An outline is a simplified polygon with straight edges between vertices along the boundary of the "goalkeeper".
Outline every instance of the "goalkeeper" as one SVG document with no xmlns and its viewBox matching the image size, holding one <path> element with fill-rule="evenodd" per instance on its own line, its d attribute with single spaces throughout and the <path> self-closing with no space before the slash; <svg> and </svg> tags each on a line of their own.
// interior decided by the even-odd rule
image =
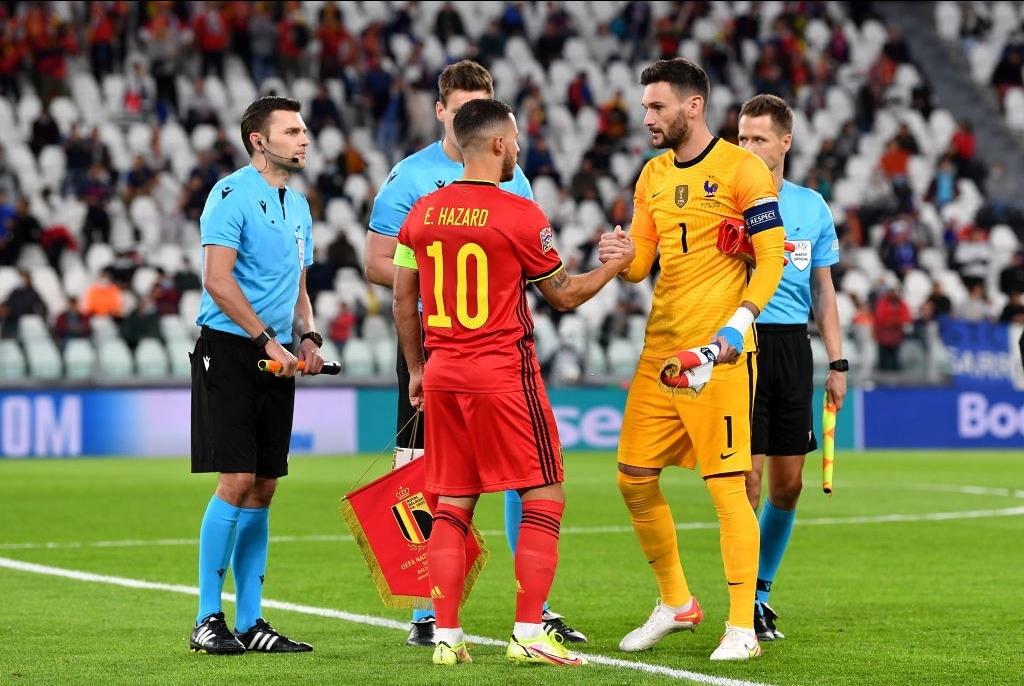
<svg viewBox="0 0 1024 686">
<path fill-rule="evenodd" d="M 824 389 L 829 399 L 840 409 L 846 393 L 847 360 L 842 359 L 842 340 L 831 267 L 839 261 L 838 238 L 829 207 L 818 192 L 784 180 L 785 157 L 792 143 L 793 113 L 784 100 L 775 95 L 754 95 L 742 105 L 739 121 L 739 145 L 761 157 L 771 170 L 780 199 L 780 210 L 790 233 L 788 237 L 793 246 L 778 289 L 758 318 L 759 349 L 757 382 L 752 425 L 752 469 L 747 474 L 747 495 L 755 512 L 761 500 L 763 466 L 767 462 L 768 494 L 759 515 L 760 547 L 754 620 L 758 638 L 767 641 L 784 638 L 774 623 L 778 616 L 768 602 L 772 584 L 791 536 L 797 503 L 802 489 L 802 474 L 806 454 L 818 448 L 813 431 L 813 361 L 807 325 L 813 309 L 817 327 L 830 361 Z"/>
<path fill-rule="evenodd" d="M 758 550 L 757 522 L 746 498 L 744 472 L 750 469 L 750 415 L 756 378 L 754 320 L 775 290 L 782 275 L 784 235 L 772 176 L 760 158 L 710 134 L 704 113 L 711 86 L 706 71 L 689 60 L 679 57 L 656 62 L 642 72 L 644 119 L 654 147 L 666 151 L 645 163 L 636 185 L 631 233 L 637 256 L 621 278 L 635 283 L 648 277 L 656 256 L 661 267 L 645 332 L 645 342 L 626 401 L 618 454 L 618 483 L 644 557 L 656 579 L 660 601 L 645 623 L 622 638 L 619 649 L 629 652 L 649 649 L 670 633 L 692 629 L 703 620 L 703 612 L 690 591 L 680 562 L 675 521 L 658 481 L 664 467 L 699 468 L 719 517 L 721 549 L 730 601 L 726 630 L 711 660 L 744 660 L 761 655 L 752 620 Z M 684 390 L 661 388 L 661 369 L 676 352 L 713 343 L 721 345 L 712 372 Z M 725 254 L 716 247 L 722 219 L 744 222 L 752 240 L 757 269 L 740 256 Z M 617 232 L 603 235 L 597 252 L 603 261 L 615 255 Z"/>
</svg>

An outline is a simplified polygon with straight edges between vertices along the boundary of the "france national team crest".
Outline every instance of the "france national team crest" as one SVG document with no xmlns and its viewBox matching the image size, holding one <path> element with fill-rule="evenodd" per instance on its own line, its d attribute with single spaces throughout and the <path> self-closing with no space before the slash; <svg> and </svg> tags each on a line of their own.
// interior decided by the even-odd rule
<svg viewBox="0 0 1024 686">
<path fill-rule="evenodd" d="M 546 227 L 540 231 L 540 240 L 542 253 L 546 253 L 554 248 L 553 232 L 550 227 Z"/>
<path fill-rule="evenodd" d="M 391 511 L 404 538 L 415 548 L 426 544 L 431 532 L 433 517 L 428 504 L 422 492 L 413 493 L 403 486 L 394 496 L 399 500 L 391 507 Z"/>
<path fill-rule="evenodd" d="M 794 245 L 794 249 L 788 256 L 789 260 L 798 270 L 803 271 L 808 268 L 811 262 L 811 255 L 812 243 L 808 240 L 789 241 Z"/>
<path fill-rule="evenodd" d="M 676 186 L 674 199 L 677 207 L 681 208 L 685 206 L 688 200 L 688 186 L 684 185 Z"/>
</svg>

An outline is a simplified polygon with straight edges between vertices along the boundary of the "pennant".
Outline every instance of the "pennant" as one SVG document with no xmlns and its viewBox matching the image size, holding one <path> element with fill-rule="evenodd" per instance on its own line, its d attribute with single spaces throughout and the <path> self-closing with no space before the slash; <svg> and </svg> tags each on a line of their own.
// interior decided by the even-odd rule
<svg viewBox="0 0 1024 686">
<path fill-rule="evenodd" d="M 424 459 L 414 459 L 381 477 L 347 494 L 341 501 L 339 509 L 369 568 L 371 576 L 386 607 L 429 609 L 431 592 L 428 576 L 426 551 L 437 503 L 437 496 L 425 490 Z M 466 560 L 467 578 L 461 603 L 465 603 L 489 555 L 480 532 L 472 525 L 466 541 Z"/>
</svg>

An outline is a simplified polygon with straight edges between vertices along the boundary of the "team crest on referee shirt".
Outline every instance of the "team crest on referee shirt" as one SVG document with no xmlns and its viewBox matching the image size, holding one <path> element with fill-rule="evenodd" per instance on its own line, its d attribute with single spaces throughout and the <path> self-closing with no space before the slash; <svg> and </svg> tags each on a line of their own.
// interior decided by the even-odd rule
<svg viewBox="0 0 1024 686">
<path fill-rule="evenodd" d="M 681 208 L 685 206 L 688 200 L 688 185 L 680 185 L 675 188 L 674 200 L 677 207 Z"/>
<path fill-rule="evenodd" d="M 432 529 L 433 516 L 422 492 L 412 493 L 407 487 L 403 487 L 394 495 L 398 501 L 391 507 L 391 511 L 404 538 L 414 547 L 422 546 L 427 543 Z"/>
<path fill-rule="evenodd" d="M 539 232 L 542 253 L 546 253 L 554 248 L 553 232 L 550 227 L 546 227 Z"/>
</svg>

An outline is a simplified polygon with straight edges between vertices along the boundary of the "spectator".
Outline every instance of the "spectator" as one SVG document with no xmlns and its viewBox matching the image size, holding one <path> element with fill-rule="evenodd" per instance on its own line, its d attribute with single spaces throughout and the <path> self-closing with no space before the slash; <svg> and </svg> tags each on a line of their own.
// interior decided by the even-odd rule
<svg viewBox="0 0 1024 686">
<path fill-rule="evenodd" d="M 1007 296 L 1011 296 L 1016 293 L 1024 293 L 1024 249 L 1018 249 L 1011 257 L 1010 263 L 1001 270 L 999 276 L 999 287 L 1001 292 Z"/>
<path fill-rule="evenodd" d="M 556 167 L 547 136 L 541 133 L 531 138 L 523 165 L 523 171 L 532 184 L 537 177 L 546 176 L 554 180 L 556 184 L 560 185 L 560 178 Z"/>
<path fill-rule="evenodd" d="M 935 174 L 928 187 L 924 199 L 932 203 L 936 210 L 941 211 L 947 205 L 957 199 L 959 193 L 957 183 L 957 174 L 956 165 L 951 155 L 947 154 L 940 158 Z"/>
<path fill-rule="evenodd" d="M 181 294 L 190 291 L 202 289 L 202 282 L 200 277 L 193 267 L 190 258 L 186 255 L 182 255 L 182 265 L 173 277 L 174 288 Z"/>
<path fill-rule="evenodd" d="M 109 204 L 113 196 L 113 192 L 108 180 L 108 174 L 107 169 L 97 162 L 93 162 L 89 168 L 88 175 L 78 192 L 79 199 L 83 201 L 87 207 L 82 229 L 83 243 L 83 250 L 87 252 L 92 243 L 110 243 L 111 225 L 111 218 L 109 212 Z"/>
<path fill-rule="evenodd" d="M 0 328 L 0 337 L 7 338 L 17 337 L 19 320 L 26 315 L 37 315 L 45 318 L 48 313 L 48 309 L 43 299 L 34 286 L 30 272 L 26 269 L 19 269 L 18 274 L 21 283 L 11 290 L 7 298 L 0 306 L 0 317 L 2 321 Z"/>
<path fill-rule="evenodd" d="M 1024 88 L 1024 60 L 1019 50 L 1009 49 L 1004 51 L 991 73 L 990 84 L 996 91 L 1000 106 L 1005 112 L 1005 97 L 1007 92 L 1014 88 Z"/>
<path fill-rule="evenodd" d="M 108 316 L 119 320 L 123 315 L 124 300 L 121 289 L 115 282 L 112 268 L 108 266 L 103 268 L 93 283 L 88 286 L 82 298 L 82 312 L 88 316 Z"/>
<path fill-rule="evenodd" d="M 135 350 L 142 339 L 147 338 L 154 338 L 159 339 L 161 335 L 159 317 L 155 304 L 151 296 L 137 298 L 135 304 L 117 324 L 122 338 L 131 350 Z"/>
<path fill-rule="evenodd" d="M 32 123 L 29 147 L 37 157 L 42 149 L 47 146 L 54 145 L 61 146 L 63 139 L 58 124 L 50 111 L 49 107 L 44 107 L 36 119 Z"/>
<path fill-rule="evenodd" d="M 985 282 L 981 280 L 971 281 L 967 289 L 967 295 L 954 309 L 953 315 L 958 319 L 969 322 L 987 322 L 992 321 L 994 315 L 992 302 L 988 296 Z"/>
<path fill-rule="evenodd" d="M 21 196 L 15 204 L 15 212 L 9 221 L 9 229 L 10 237 L 8 246 L 13 264 L 17 264 L 24 246 L 33 243 L 39 244 L 43 230 L 41 222 L 31 211 L 29 197 Z"/>
<path fill-rule="evenodd" d="M 256 89 L 261 91 L 264 81 L 269 78 L 278 75 L 278 60 L 277 50 L 278 28 L 272 17 L 269 5 L 262 3 L 254 3 L 253 8 L 253 13 L 248 26 L 248 38 L 251 57 L 249 66 L 251 78 Z"/>
<path fill-rule="evenodd" d="M 12 168 L 8 160 L 4 146 L 0 143 L 0 189 L 6 192 L 8 198 L 13 198 L 18 192 L 20 188 L 20 182 L 16 173 Z"/>
<path fill-rule="evenodd" d="M 67 306 L 56 318 L 53 331 L 55 339 L 61 349 L 65 347 L 68 340 L 75 338 L 89 338 L 92 334 L 90 317 L 81 311 L 77 294 L 71 294 L 68 298 Z"/>
<path fill-rule="evenodd" d="M 977 225 L 969 225 L 963 232 L 952 253 L 952 261 L 954 269 L 959 273 L 964 284 L 969 291 L 974 284 L 979 282 L 984 283 L 987 278 L 992 258 L 992 248 L 985 229 Z"/>
<path fill-rule="evenodd" d="M 1020 292 L 1014 292 L 1010 296 L 1008 301 L 1003 308 L 998 318 L 998 322 L 1006 324 L 1024 324 L 1024 300 L 1021 299 L 1024 295 Z"/>
<path fill-rule="evenodd" d="M 26 72 L 26 64 L 28 57 L 28 50 L 22 29 L 15 21 L 3 21 L 2 26 L 2 42 L 0 42 L 0 93 L 12 101 L 19 101 L 22 93 L 21 76 Z"/>
<path fill-rule="evenodd" d="M 352 310 L 348 302 L 342 301 L 338 312 L 331 322 L 329 332 L 330 338 L 335 345 L 339 354 L 342 354 L 345 346 L 352 336 L 354 330 L 357 325 L 357 315 Z"/>
<path fill-rule="evenodd" d="M 325 127 L 332 127 L 342 131 L 347 131 L 340 108 L 330 96 L 325 83 L 321 81 L 317 84 L 315 94 L 308 104 L 309 116 L 307 123 L 308 128 L 317 136 Z"/>
<path fill-rule="evenodd" d="M 221 120 L 216 108 L 206 89 L 206 76 L 200 75 L 193 80 L 193 87 L 186 97 L 182 105 L 184 116 L 182 123 L 183 128 L 191 135 L 197 126 L 205 124 L 217 127 L 221 126 Z"/>
<path fill-rule="evenodd" d="M 906 329 L 914 322 L 910 309 L 894 285 L 886 285 L 875 305 L 873 315 L 875 340 L 878 346 L 878 371 L 901 371 L 899 351 L 906 336 Z"/>
<path fill-rule="evenodd" d="M 985 226 L 991 226 L 998 223 L 1007 223 L 1013 228 L 1019 238 L 1024 239 L 1024 216 L 1019 209 L 1020 185 L 1018 179 L 1008 172 L 1004 162 L 997 160 L 990 167 L 984 181 L 983 190 L 985 197 L 985 203 L 975 220 Z"/>
<path fill-rule="evenodd" d="M 156 173 L 147 160 L 147 156 L 140 154 L 136 154 L 133 159 L 131 168 L 125 173 L 122 196 L 123 201 L 126 207 L 130 205 L 133 199 L 139 196 L 151 196 L 157 181 Z"/>
<path fill-rule="evenodd" d="M 155 112 L 155 83 L 150 75 L 145 72 L 144 64 L 138 59 L 132 62 L 131 72 L 125 77 L 125 86 L 122 109 L 125 120 L 132 121 L 149 121 Z"/>
<path fill-rule="evenodd" d="M 898 201 L 900 210 L 906 212 L 912 212 L 914 207 L 912 190 L 909 179 L 909 168 L 910 154 L 895 137 L 888 140 L 878 162 L 878 167 L 891 184 L 894 193 Z"/>
<path fill-rule="evenodd" d="M 586 71 L 580 70 L 567 86 L 567 95 L 566 100 L 568 108 L 575 118 L 581 110 L 588 107 L 594 107 L 594 99 L 588 76 Z"/>
<path fill-rule="evenodd" d="M 151 8 L 151 14 L 148 21 L 140 28 L 139 35 L 141 46 L 148 59 L 149 68 L 155 84 L 155 105 L 158 122 L 165 122 L 168 115 L 181 116 L 176 80 L 181 69 L 181 55 L 187 54 L 185 47 L 191 39 L 191 31 L 178 18 L 173 11 L 172 3 L 154 3 Z"/>
<path fill-rule="evenodd" d="M 156 278 L 149 293 L 149 297 L 158 316 L 179 314 L 179 306 L 181 295 L 174 282 L 174 278 L 161 267 L 156 267 Z"/>
<path fill-rule="evenodd" d="M 0 266 L 13 266 L 17 261 L 12 223 L 17 211 L 15 207 L 10 201 L 7 189 L 0 185 Z"/>
<path fill-rule="evenodd" d="M 911 215 L 900 215 L 888 224 L 887 230 L 879 249 L 882 262 L 890 270 L 894 272 L 901 282 L 909 271 L 918 268 L 918 246 L 913 234 L 912 219 Z"/>
<path fill-rule="evenodd" d="M 218 2 L 203 2 L 197 11 L 192 16 L 192 29 L 194 45 L 199 49 L 201 60 L 199 79 L 210 74 L 224 81 L 224 68 L 225 56 L 230 46 L 231 38 L 228 18 L 226 14 L 226 3 Z"/>
<path fill-rule="evenodd" d="M 920 307 L 920 321 L 926 324 L 928 323 L 941 321 L 944 317 L 950 316 L 952 312 L 952 301 L 946 293 L 943 285 L 940 280 L 933 280 L 931 292 Z"/>
<path fill-rule="evenodd" d="M 598 110 L 598 135 L 603 137 L 612 149 L 619 149 L 630 133 L 629 128 L 629 109 L 621 89 L 616 89 L 608 99 L 602 103 Z"/>
<path fill-rule="evenodd" d="M 357 271 L 361 276 L 363 273 L 362 262 L 345 231 L 338 231 L 334 239 L 327 247 L 327 262 L 332 265 L 335 271 L 344 268 L 351 268 Z"/>
<path fill-rule="evenodd" d="M 505 53 L 505 46 L 507 34 L 503 31 L 499 18 L 491 18 L 488 23 L 487 27 L 478 40 L 477 55 L 478 60 L 483 66 L 490 68 L 495 60 L 503 58 Z"/>
<path fill-rule="evenodd" d="M 466 36 L 465 25 L 462 17 L 458 9 L 452 1 L 445 1 L 435 16 L 434 27 L 434 33 L 443 45 L 447 44 L 448 40 L 455 36 Z"/>
</svg>

